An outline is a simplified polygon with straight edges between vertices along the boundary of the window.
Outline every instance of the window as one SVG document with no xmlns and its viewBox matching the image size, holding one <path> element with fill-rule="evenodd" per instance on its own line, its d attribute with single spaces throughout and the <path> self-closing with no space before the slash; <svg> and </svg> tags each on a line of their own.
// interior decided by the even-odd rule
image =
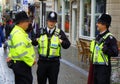
<svg viewBox="0 0 120 84">
<path fill-rule="evenodd" d="M 65 16 L 65 32 L 68 33 L 69 33 L 69 24 L 70 26 L 69 21 L 69 15 L 67 13 Z"/>
<path fill-rule="evenodd" d="M 57 2 L 61 4 L 58 4 L 58 23 L 57 21 L 58 25 L 58 28 L 62 28 L 62 23 L 61 25 L 62 21 L 62 4 L 61 0 L 57 0 L 59 1 Z"/>
<path fill-rule="evenodd" d="M 65 32 L 68 33 L 69 33 L 69 13 L 70 5 L 68 4 L 70 4 L 68 0 L 65 0 Z"/>
<path fill-rule="evenodd" d="M 106 0 L 80 0 L 80 38 L 81 36 L 84 37 L 84 36 L 90 38 L 88 37 L 92 38 L 99 33 L 97 30 L 96 24 L 97 20 L 100 15 L 101 14 L 106 12 Z"/>
<path fill-rule="evenodd" d="M 70 4 L 69 0 L 63 0 L 64 2 L 65 7 L 64 10 L 65 14 L 64 21 L 65 19 L 64 23 L 66 23 L 64 25 L 64 29 L 66 33 L 69 33 L 69 20 L 70 16 L 69 18 L 70 13 L 69 15 L 70 5 L 68 4 Z M 63 3 L 62 5 L 62 0 L 58 0 L 58 3 L 61 3 L 59 4 L 58 5 L 58 28 L 62 28 L 62 9 L 63 5 L 62 7 Z"/>
<path fill-rule="evenodd" d="M 96 0 L 96 13 L 105 13 L 106 11 L 106 0 Z"/>
<path fill-rule="evenodd" d="M 20 3 L 21 3 L 21 0 L 18 0 L 15 2 Z"/>
<path fill-rule="evenodd" d="M 58 23 L 57 21 L 58 25 L 58 28 L 62 28 L 61 24 L 62 26 L 61 22 L 62 24 L 62 18 L 60 13 L 58 16 Z"/>
<path fill-rule="evenodd" d="M 96 0 L 96 5 L 95 16 L 96 14 L 95 18 L 95 22 L 97 22 L 98 17 L 103 13 L 107 12 L 106 11 L 106 0 Z M 95 37 L 99 32 L 97 31 L 97 27 L 95 23 Z"/>
<path fill-rule="evenodd" d="M 83 13 L 83 21 L 82 34 L 84 36 L 90 36 L 90 30 L 91 16 L 91 0 L 84 0 L 83 5 L 84 12 Z"/>
</svg>

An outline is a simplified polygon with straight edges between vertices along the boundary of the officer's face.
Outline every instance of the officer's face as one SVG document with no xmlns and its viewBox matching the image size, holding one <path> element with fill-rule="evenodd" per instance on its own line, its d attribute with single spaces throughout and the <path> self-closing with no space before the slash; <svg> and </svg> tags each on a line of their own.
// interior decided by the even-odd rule
<svg viewBox="0 0 120 84">
<path fill-rule="evenodd" d="M 107 28 L 106 29 L 106 25 L 103 24 L 98 22 L 96 25 L 97 25 L 97 30 L 101 32 L 105 31 Z"/>
<path fill-rule="evenodd" d="M 49 21 L 48 19 L 47 24 L 48 28 L 52 29 L 53 28 L 55 27 L 56 21 Z"/>
<path fill-rule="evenodd" d="M 29 20 L 24 22 L 25 28 L 26 31 L 29 26 L 30 25 L 30 21 Z"/>
</svg>

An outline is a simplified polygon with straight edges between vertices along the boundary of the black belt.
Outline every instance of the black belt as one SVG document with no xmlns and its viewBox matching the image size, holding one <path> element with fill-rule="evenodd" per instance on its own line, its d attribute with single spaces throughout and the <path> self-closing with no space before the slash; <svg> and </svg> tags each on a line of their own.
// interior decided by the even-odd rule
<svg viewBox="0 0 120 84">
<path fill-rule="evenodd" d="M 8 67 L 11 68 L 12 68 L 14 64 L 22 62 L 23 64 L 24 62 L 23 61 L 15 60 L 9 60 L 11 61 L 7 62 Z"/>
<path fill-rule="evenodd" d="M 24 61 L 18 60 L 10 60 L 13 61 L 14 64 L 19 62 L 23 62 L 24 64 Z"/>
<path fill-rule="evenodd" d="M 51 57 L 53 58 L 44 57 L 40 55 L 39 56 L 39 60 L 44 61 L 59 61 L 60 59 L 60 57 Z"/>
</svg>

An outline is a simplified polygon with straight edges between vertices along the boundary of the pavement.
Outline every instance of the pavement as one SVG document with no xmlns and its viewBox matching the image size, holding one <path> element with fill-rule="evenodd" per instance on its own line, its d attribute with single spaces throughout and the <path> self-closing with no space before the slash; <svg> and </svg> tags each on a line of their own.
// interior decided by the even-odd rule
<svg viewBox="0 0 120 84">
<path fill-rule="evenodd" d="M 62 49 L 61 53 L 62 52 L 61 56 L 62 56 L 60 67 L 60 70 L 58 80 L 58 84 L 87 84 L 88 68 L 89 68 L 88 64 L 84 63 L 81 62 L 79 58 L 78 60 L 77 52 L 78 54 L 76 47 L 72 47 L 72 45 L 70 48 L 66 50 L 64 49 Z M 5 54 L 2 48 L 0 51 L 1 51 L 0 62 L 0 84 L 14 84 L 14 75 L 11 69 L 8 68 L 6 63 L 5 60 L 7 56 L 7 55 L 6 51 Z M 36 69 L 37 71 L 37 64 L 32 67 L 33 78 L 34 80 L 33 79 L 33 84 L 37 84 Z M 49 84 L 48 82 L 47 84 Z"/>
<path fill-rule="evenodd" d="M 61 56 L 62 56 L 60 67 L 60 70 L 58 80 L 58 84 L 87 84 L 87 80 L 89 65 L 90 64 L 81 62 L 81 59 L 78 59 L 78 53 L 76 47 L 72 47 L 72 45 L 70 48 L 66 50 L 64 49 L 62 49 L 61 54 L 62 52 Z M 7 50 L 5 53 L 3 49 L 4 48 L 0 48 L 0 84 L 15 84 L 14 81 L 14 75 L 12 70 L 7 67 L 7 64 L 5 58 L 6 60 L 7 54 Z M 112 84 L 120 84 L 119 78 L 120 78 L 119 70 L 120 72 L 119 64 L 120 66 L 120 60 L 118 61 L 113 60 L 115 61 L 114 64 L 115 66 L 112 67 L 114 70 L 112 72 Z M 37 84 L 37 75 L 36 77 L 37 64 L 35 64 L 32 68 L 33 80 L 33 84 Z M 38 56 L 36 53 L 37 57 L 38 57 Z M 37 51 L 35 52 L 37 53 Z M 47 84 L 49 84 L 48 82 Z M 117 65 L 117 68 L 116 66 Z"/>
<path fill-rule="evenodd" d="M 0 48 L 0 84 L 14 84 L 14 75 L 11 69 L 10 70 L 7 66 L 6 60 L 5 60 L 7 56 L 6 57 L 7 53 L 4 53 L 4 52 L 3 48 Z"/>
</svg>

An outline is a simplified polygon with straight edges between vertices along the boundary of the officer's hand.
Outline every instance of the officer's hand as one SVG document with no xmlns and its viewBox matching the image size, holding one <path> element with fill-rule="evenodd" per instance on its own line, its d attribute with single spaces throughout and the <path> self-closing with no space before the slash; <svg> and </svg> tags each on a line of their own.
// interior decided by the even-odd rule
<svg viewBox="0 0 120 84">
<path fill-rule="evenodd" d="M 64 41 L 60 39 L 59 40 L 61 44 L 62 42 Z"/>
<path fill-rule="evenodd" d="M 8 56 L 6 59 L 6 62 L 10 62 L 11 60 L 10 56 L 9 58 Z"/>
</svg>

